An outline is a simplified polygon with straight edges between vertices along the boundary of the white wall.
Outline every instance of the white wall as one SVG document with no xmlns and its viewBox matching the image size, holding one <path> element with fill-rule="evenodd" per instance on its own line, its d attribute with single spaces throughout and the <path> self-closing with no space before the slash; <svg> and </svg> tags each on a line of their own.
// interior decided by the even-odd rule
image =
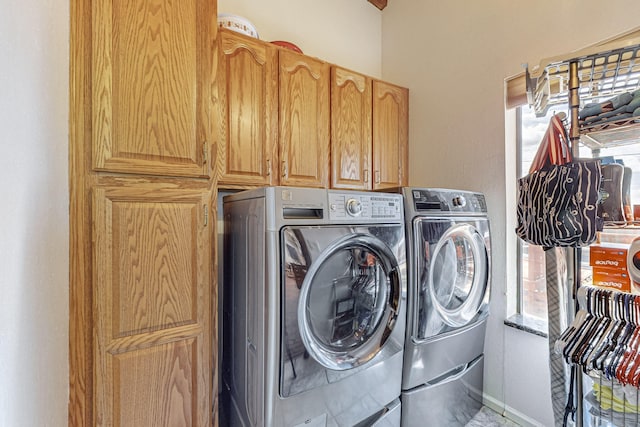
<svg viewBox="0 0 640 427">
<path fill-rule="evenodd" d="M 365 0 L 272 0 L 268 1 L 246 0 L 218 0 L 218 12 L 239 15 L 249 20 L 257 29 L 260 39 L 267 41 L 284 40 L 296 44 L 305 54 L 375 77 L 381 77 L 381 31 L 382 19 L 381 12 Z"/>
<path fill-rule="evenodd" d="M 548 386 L 548 365 L 539 362 L 547 342 L 523 332 L 507 330 L 503 323 L 512 288 L 514 275 L 514 249 L 515 181 L 514 172 L 515 152 L 513 142 L 505 143 L 505 129 L 514 127 L 505 123 L 504 98 L 504 79 L 522 71 L 521 63 L 535 64 L 543 58 L 576 50 L 610 37 L 639 25 L 640 2 L 633 0 L 611 0 L 605 4 L 594 0 L 543 0 L 532 2 L 508 0 L 471 1 L 465 0 L 436 1 L 390 0 L 383 14 L 382 78 L 410 88 L 410 184 L 471 189 L 486 193 L 493 233 L 493 289 L 489 327 L 486 346 L 485 392 L 492 401 L 502 403 L 507 410 L 527 416 L 534 422 L 549 426 L 551 406 L 549 397 L 537 393 Z M 528 399 L 512 393 L 527 387 L 532 391 Z M 531 366 L 531 370 L 521 370 L 522 366 Z"/>
<path fill-rule="evenodd" d="M 68 222 L 68 70 L 69 2 L 48 0 L 8 0 L 3 2 L 0 20 L 0 198 L 0 328 L 0 426 L 61 426 L 67 424 L 68 378 Z"/>
</svg>

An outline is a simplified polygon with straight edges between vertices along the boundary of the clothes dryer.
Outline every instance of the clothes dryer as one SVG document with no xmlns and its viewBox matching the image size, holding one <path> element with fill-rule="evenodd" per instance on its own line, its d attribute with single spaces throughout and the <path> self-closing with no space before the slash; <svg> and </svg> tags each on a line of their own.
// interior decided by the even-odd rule
<svg viewBox="0 0 640 427">
<path fill-rule="evenodd" d="M 406 251 L 402 197 L 397 194 L 371 193 L 283 187 L 266 187 L 224 197 L 225 236 L 224 240 L 223 379 L 228 426 L 349 426 L 395 427 L 400 425 L 400 401 L 406 310 Z"/>
<path fill-rule="evenodd" d="M 489 304 L 491 259 L 490 254 L 490 231 L 485 200 L 483 194 L 466 191 L 443 189 L 403 188 L 407 237 L 408 293 L 408 315 L 402 389 L 402 427 L 414 427 L 432 425 L 463 426 L 475 415 L 482 405 L 484 343 Z"/>
</svg>

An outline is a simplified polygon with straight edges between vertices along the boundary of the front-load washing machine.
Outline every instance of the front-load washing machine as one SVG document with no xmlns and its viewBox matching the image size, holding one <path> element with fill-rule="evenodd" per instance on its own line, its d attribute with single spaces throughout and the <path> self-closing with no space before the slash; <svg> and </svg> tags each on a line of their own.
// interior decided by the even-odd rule
<svg viewBox="0 0 640 427">
<path fill-rule="evenodd" d="M 484 341 L 489 306 L 491 261 L 490 254 L 490 232 L 485 197 L 479 193 L 457 190 L 439 189 L 403 188 L 407 236 L 408 302 L 408 314 L 402 389 L 402 427 L 445 426 L 463 426 L 478 412 L 482 404 Z"/>
<path fill-rule="evenodd" d="M 371 193 L 288 187 L 267 187 L 225 196 L 223 205 L 225 224 L 223 274 L 223 410 L 227 415 L 226 426 L 349 426 L 399 427 L 401 411 L 400 401 L 406 310 L 406 253 L 402 197 L 398 194 Z"/>
</svg>

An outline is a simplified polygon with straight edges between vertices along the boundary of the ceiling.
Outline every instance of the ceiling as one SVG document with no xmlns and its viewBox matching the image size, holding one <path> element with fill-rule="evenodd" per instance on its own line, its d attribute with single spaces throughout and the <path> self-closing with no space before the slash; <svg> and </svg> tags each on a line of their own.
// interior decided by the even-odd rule
<svg viewBox="0 0 640 427">
<path fill-rule="evenodd" d="M 368 0 L 368 1 L 379 9 L 382 10 L 387 6 L 387 0 Z"/>
</svg>

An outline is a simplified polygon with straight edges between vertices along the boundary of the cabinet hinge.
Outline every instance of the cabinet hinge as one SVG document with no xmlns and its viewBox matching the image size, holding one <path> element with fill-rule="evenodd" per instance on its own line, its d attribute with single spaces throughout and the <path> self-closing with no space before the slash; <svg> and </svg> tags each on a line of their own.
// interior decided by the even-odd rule
<svg viewBox="0 0 640 427">
<path fill-rule="evenodd" d="M 206 227 L 208 224 L 208 216 L 209 218 L 208 206 L 205 205 L 203 208 L 204 212 L 204 226 Z"/>
</svg>

